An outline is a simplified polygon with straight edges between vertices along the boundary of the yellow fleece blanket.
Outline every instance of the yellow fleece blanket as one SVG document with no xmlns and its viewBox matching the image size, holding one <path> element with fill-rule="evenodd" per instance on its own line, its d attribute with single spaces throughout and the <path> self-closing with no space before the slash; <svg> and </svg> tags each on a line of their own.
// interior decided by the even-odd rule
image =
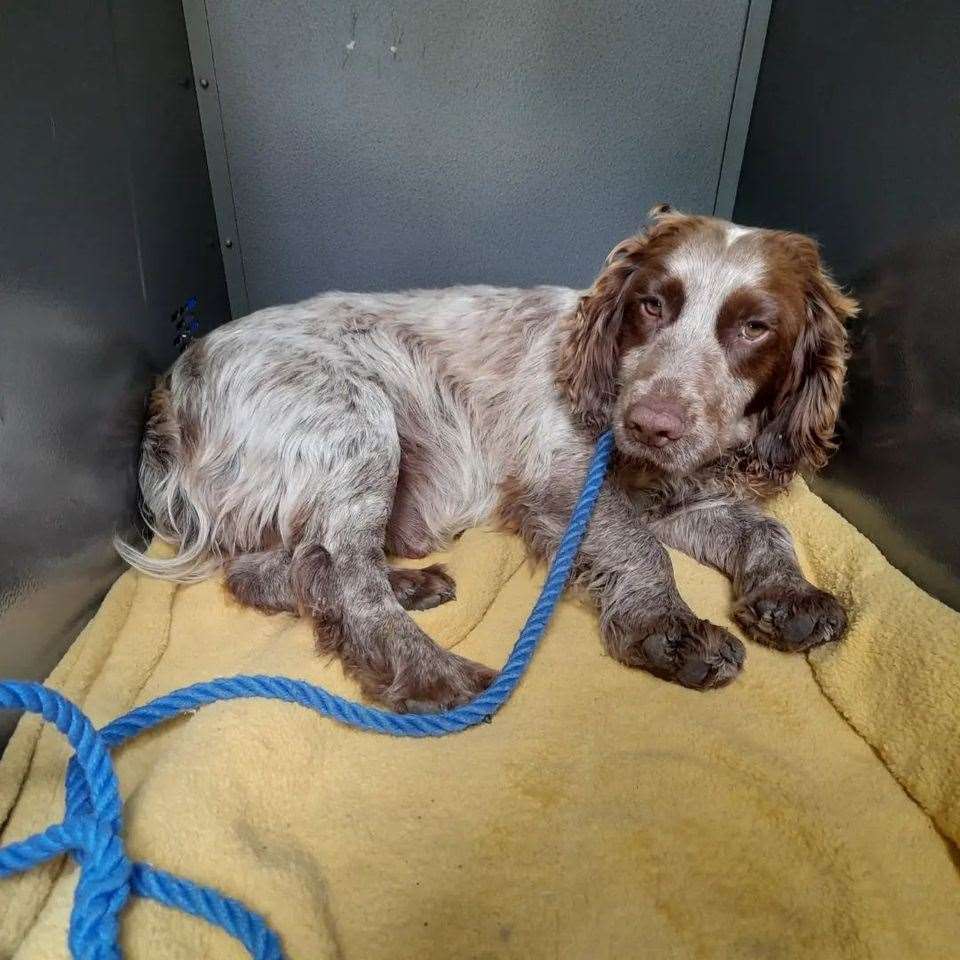
<svg viewBox="0 0 960 960">
<path fill-rule="evenodd" d="M 564 599 L 523 684 L 493 723 L 442 740 L 400 740 L 346 729 L 296 706 L 250 701 L 212 705 L 139 738 L 116 753 L 131 855 L 225 891 L 266 915 L 293 960 L 362 960 L 710 958 L 953 958 L 960 947 L 960 618 L 893 570 L 869 542 L 800 484 L 772 507 L 797 536 L 803 563 L 816 583 L 839 594 L 853 614 L 845 643 L 803 659 L 748 644 L 747 668 L 731 687 L 704 695 L 626 669 L 602 655 L 595 613 L 576 596 Z M 49 680 L 101 723 L 172 688 L 225 673 L 270 672 L 305 678 L 344 695 L 357 694 L 337 663 L 315 657 L 309 625 L 289 616 L 268 617 L 231 603 L 218 579 L 181 589 L 127 572 Z M 479 530 L 465 535 L 446 559 L 458 581 L 458 602 L 416 616 L 438 641 L 491 665 L 502 663 L 543 581 L 514 537 Z M 0 842 L 17 840 L 61 817 L 67 749 L 59 735 L 30 718 L 21 723 L 0 765 Z M 0 883 L 0 957 L 37 960 L 66 957 L 65 934 L 76 873 L 73 864 L 59 862 Z M 134 902 L 123 915 L 123 947 L 133 960 L 243 957 L 242 948 L 208 925 L 151 903 Z M 729 626 L 730 587 L 720 575 L 674 554 L 680 588 L 698 614 Z"/>
</svg>

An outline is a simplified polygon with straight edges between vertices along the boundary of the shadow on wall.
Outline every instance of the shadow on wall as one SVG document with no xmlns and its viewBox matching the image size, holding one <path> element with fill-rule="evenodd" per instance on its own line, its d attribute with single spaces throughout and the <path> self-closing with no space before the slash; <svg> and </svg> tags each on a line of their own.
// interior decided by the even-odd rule
<svg viewBox="0 0 960 960">
<path fill-rule="evenodd" d="M 960 609 L 960 498 L 957 490 L 960 473 L 960 332 L 954 318 L 960 298 L 960 227 L 934 231 L 890 251 L 851 281 L 851 287 L 863 304 L 863 312 L 851 327 L 853 354 L 850 369 L 848 399 L 844 407 L 840 451 L 816 487 L 920 585 Z"/>
</svg>

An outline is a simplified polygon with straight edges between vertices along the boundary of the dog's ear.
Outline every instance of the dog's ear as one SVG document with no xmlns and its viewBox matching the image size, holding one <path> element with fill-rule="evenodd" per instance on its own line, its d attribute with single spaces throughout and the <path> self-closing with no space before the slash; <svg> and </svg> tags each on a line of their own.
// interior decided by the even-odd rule
<svg viewBox="0 0 960 960">
<path fill-rule="evenodd" d="M 666 202 L 662 202 L 653 206 L 648 212 L 647 216 L 649 220 L 656 223 L 670 215 L 678 215 L 670 203 Z"/>
<path fill-rule="evenodd" d="M 648 240 L 644 234 L 625 239 L 613 249 L 606 259 L 604 268 L 589 291 L 580 298 L 575 314 L 564 332 L 557 367 L 557 378 L 561 391 L 566 397 L 577 420 L 595 432 L 605 429 L 609 423 L 615 397 L 623 316 L 628 298 L 625 294 L 627 283 L 642 258 Z"/>
<path fill-rule="evenodd" d="M 791 235 L 790 240 L 804 276 L 804 324 L 795 344 L 787 375 L 776 400 L 752 446 L 756 471 L 783 483 L 799 469 L 820 470 L 836 446 L 834 437 L 842 398 L 848 353 L 846 322 L 859 312 L 857 301 L 842 292 L 822 264 L 816 242 L 799 235 Z"/>
</svg>

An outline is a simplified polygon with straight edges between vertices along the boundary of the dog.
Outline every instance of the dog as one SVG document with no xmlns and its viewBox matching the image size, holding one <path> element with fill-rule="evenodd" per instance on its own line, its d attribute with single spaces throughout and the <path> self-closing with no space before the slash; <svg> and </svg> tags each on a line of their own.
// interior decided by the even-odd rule
<svg viewBox="0 0 960 960">
<path fill-rule="evenodd" d="M 456 587 L 442 566 L 397 570 L 387 557 L 423 558 L 468 528 L 491 520 L 518 533 L 539 558 L 551 555 L 565 527 L 598 436 L 610 427 L 616 440 L 615 461 L 577 558 L 574 580 L 596 600 L 606 651 L 620 662 L 693 689 L 719 688 L 740 673 L 746 655 L 740 639 L 693 614 L 678 592 L 665 546 L 677 548 L 729 575 L 735 592 L 734 617 L 751 638 L 784 651 L 800 651 L 841 638 L 847 623 L 842 604 L 803 577 L 787 529 L 761 512 L 761 500 L 784 488 L 799 470 L 821 468 L 832 450 L 847 361 L 846 322 L 858 309 L 827 273 L 815 242 L 800 234 L 746 227 L 661 206 L 652 210 L 645 229 L 616 246 L 590 289 L 461 287 L 387 294 L 327 293 L 298 304 L 266 309 L 225 325 L 189 346 L 151 394 L 140 467 L 142 501 L 153 532 L 180 547 L 174 559 L 153 558 L 117 541 L 118 552 L 140 572 L 186 582 L 222 571 L 235 599 L 268 613 L 289 612 L 312 618 L 320 651 L 335 651 L 366 695 L 398 711 L 442 710 L 468 701 L 490 685 L 496 671 L 436 646 L 407 613 L 452 600 Z"/>
</svg>

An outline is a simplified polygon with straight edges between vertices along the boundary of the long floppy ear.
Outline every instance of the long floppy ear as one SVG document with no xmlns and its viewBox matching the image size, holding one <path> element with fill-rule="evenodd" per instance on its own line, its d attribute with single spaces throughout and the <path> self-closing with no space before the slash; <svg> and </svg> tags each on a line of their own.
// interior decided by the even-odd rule
<svg viewBox="0 0 960 960">
<path fill-rule="evenodd" d="M 753 444 L 754 469 L 779 483 L 786 482 L 798 469 L 818 470 L 823 466 L 836 446 L 834 437 L 842 398 L 848 351 L 848 339 L 845 323 L 859 312 L 859 303 L 844 294 L 821 264 L 816 244 L 807 238 L 797 236 L 796 240 L 801 261 L 808 278 L 805 286 L 805 324 L 796 342 L 788 373 L 772 412 Z"/>
<path fill-rule="evenodd" d="M 608 256 L 604 268 L 589 291 L 581 298 L 570 323 L 564 332 L 557 367 L 557 380 L 560 390 L 566 397 L 576 418 L 591 430 L 599 432 L 608 425 L 615 397 L 624 309 L 628 298 L 624 296 L 627 281 L 636 268 L 647 243 L 646 235 L 637 235 L 621 242 Z"/>
</svg>

